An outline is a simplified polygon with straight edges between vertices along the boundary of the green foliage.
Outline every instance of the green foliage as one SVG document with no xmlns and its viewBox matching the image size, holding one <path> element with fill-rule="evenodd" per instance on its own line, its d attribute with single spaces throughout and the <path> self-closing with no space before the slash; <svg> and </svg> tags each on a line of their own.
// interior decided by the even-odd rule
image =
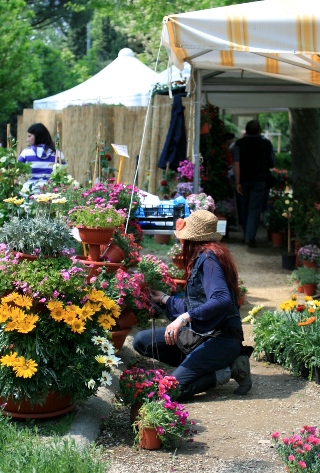
<svg viewBox="0 0 320 473">
<path fill-rule="evenodd" d="M 31 172 L 31 169 L 29 164 L 20 163 L 17 159 L 15 145 L 14 147 L 7 149 L 0 147 L 0 165 L 1 169 L 0 176 L 0 225 L 8 218 L 8 205 L 3 202 L 4 200 L 17 194 L 20 190 L 22 186 L 22 181 L 24 181 Z"/>
<path fill-rule="evenodd" d="M 144 280 L 145 284 L 149 289 L 153 289 L 165 292 L 169 292 L 173 289 L 176 289 L 172 279 L 169 275 L 168 266 L 160 260 L 151 255 L 147 255 L 142 257 L 142 258 L 138 265 L 138 271 L 144 276 Z"/>
<path fill-rule="evenodd" d="M 70 229 L 64 220 L 58 219 L 50 219 L 40 216 L 32 218 L 26 217 L 25 218 L 13 217 L 0 228 L 0 242 L 6 244 L 8 249 L 39 256 L 55 256 L 60 255 L 64 252 L 75 247 L 76 243 L 70 233 Z"/>
<path fill-rule="evenodd" d="M 106 464 L 102 461 L 101 450 L 94 447 L 78 448 L 73 440 L 62 440 L 56 437 L 50 440 L 46 439 L 42 440 L 36 429 L 21 429 L 7 417 L 0 415 L 0 469 L 2 473 L 20 472 L 29 473 L 104 473 Z"/>
<path fill-rule="evenodd" d="M 232 162 L 231 154 L 225 143 L 225 134 L 227 130 L 224 123 L 219 116 L 219 108 L 208 103 L 201 111 L 201 123 L 209 123 L 210 128 L 209 133 L 201 136 L 200 147 L 200 151 L 203 158 L 204 172 L 202 178 L 202 185 L 206 194 L 210 195 L 214 198 L 215 202 L 224 200 L 232 196 L 232 190 L 228 176 L 228 169 Z"/>
<path fill-rule="evenodd" d="M 281 112 L 273 113 L 275 112 L 269 113 L 263 113 L 259 114 L 259 121 L 262 127 L 263 133 L 267 130 L 270 132 L 281 133 L 281 148 L 288 150 L 290 146 L 289 120 L 288 112 Z M 272 141 L 274 149 L 277 149 L 278 140 L 278 136 L 269 135 L 268 138 Z M 287 165 L 280 169 L 291 169 L 291 164 L 289 168 Z M 277 167 L 281 167 L 277 163 Z M 291 158 L 289 162 L 291 163 Z"/>
<path fill-rule="evenodd" d="M 84 206 L 76 208 L 69 212 L 69 216 L 70 220 L 73 225 L 77 225 L 88 228 L 113 228 L 118 226 L 123 223 L 124 219 L 123 215 L 119 214 L 115 209 L 111 208 L 103 208 L 93 205 Z"/>
<path fill-rule="evenodd" d="M 315 269 L 302 266 L 296 269 L 296 275 L 298 282 L 299 280 L 300 285 L 309 284 L 317 284 L 319 280 L 319 275 L 316 269 Z"/>
<path fill-rule="evenodd" d="M 275 167 L 281 170 L 284 170 L 291 171 L 292 164 L 291 155 L 289 152 L 283 152 L 281 153 L 276 153 Z"/>
<path fill-rule="evenodd" d="M 33 43 L 30 39 L 32 36 L 32 30 L 30 26 L 31 15 L 30 11 L 26 11 L 24 0 L 0 0 L 0 34 L 1 38 L 0 51 L 1 70 L 0 71 L 0 100 L 1 104 L 0 117 L 0 121 L 6 120 L 9 114 L 14 110 L 19 101 L 24 102 L 30 99 L 31 96 L 42 93 L 42 87 L 39 81 L 40 77 L 40 69 L 38 57 L 34 54 Z"/>
</svg>

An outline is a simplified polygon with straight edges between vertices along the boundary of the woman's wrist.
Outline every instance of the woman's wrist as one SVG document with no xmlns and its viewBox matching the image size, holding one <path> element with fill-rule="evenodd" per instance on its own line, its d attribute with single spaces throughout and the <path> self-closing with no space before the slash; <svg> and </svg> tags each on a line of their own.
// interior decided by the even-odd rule
<svg viewBox="0 0 320 473">
<path fill-rule="evenodd" d="M 170 296 L 168 296 L 168 295 L 164 293 L 160 298 L 160 304 L 165 305 L 166 305 L 166 303 Z"/>
</svg>

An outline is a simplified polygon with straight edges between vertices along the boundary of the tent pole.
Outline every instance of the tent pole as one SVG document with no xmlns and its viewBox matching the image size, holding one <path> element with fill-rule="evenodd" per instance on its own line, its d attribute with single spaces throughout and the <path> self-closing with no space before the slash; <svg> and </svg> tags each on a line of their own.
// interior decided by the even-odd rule
<svg viewBox="0 0 320 473">
<path fill-rule="evenodd" d="M 202 81 L 202 77 L 201 70 L 197 69 L 196 72 L 196 92 L 195 109 L 194 132 L 193 152 L 194 166 L 193 191 L 197 195 L 199 191 L 199 175 L 200 141 L 200 117 L 201 99 Z"/>
</svg>

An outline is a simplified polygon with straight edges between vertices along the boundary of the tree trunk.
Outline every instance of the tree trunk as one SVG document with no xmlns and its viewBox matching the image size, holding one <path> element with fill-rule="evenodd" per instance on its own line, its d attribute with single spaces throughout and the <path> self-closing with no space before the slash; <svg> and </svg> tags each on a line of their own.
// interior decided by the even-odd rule
<svg viewBox="0 0 320 473">
<path fill-rule="evenodd" d="M 319 201 L 320 195 L 320 116 L 319 109 L 289 109 L 290 137 L 291 146 L 292 168 L 293 189 L 296 197 L 303 196 L 307 189 L 312 189 L 313 201 Z"/>
</svg>

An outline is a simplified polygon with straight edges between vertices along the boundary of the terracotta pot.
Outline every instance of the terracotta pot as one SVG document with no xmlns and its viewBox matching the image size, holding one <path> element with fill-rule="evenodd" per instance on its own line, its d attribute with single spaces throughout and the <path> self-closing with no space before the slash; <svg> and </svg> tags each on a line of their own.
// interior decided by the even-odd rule
<svg viewBox="0 0 320 473">
<path fill-rule="evenodd" d="M 142 402 L 136 401 L 135 403 L 131 405 L 130 410 L 130 414 L 131 422 L 134 423 L 137 419 L 139 412 L 140 409 L 142 405 Z"/>
<path fill-rule="evenodd" d="M 308 296 L 312 296 L 315 295 L 316 289 L 316 284 L 304 284 L 303 287 L 304 294 Z"/>
<path fill-rule="evenodd" d="M 125 308 L 121 313 L 118 319 L 117 320 L 117 325 L 122 329 L 130 328 L 134 325 L 138 324 L 138 319 L 136 315 L 133 310 Z"/>
<path fill-rule="evenodd" d="M 125 259 L 125 254 L 123 250 L 117 245 L 113 243 L 110 246 L 102 245 L 100 249 L 101 251 L 101 256 L 102 256 L 104 260 L 115 263 L 120 263 L 121 261 Z"/>
<path fill-rule="evenodd" d="M 298 284 L 297 289 L 298 293 L 304 293 L 304 291 L 303 286 L 299 285 Z"/>
<path fill-rule="evenodd" d="M 308 260 L 302 262 L 303 264 L 303 266 L 310 268 L 317 268 L 317 263 L 314 261 L 306 261 Z"/>
<path fill-rule="evenodd" d="M 154 237 L 155 242 L 161 244 L 169 244 L 171 235 L 161 234 L 155 234 Z"/>
<path fill-rule="evenodd" d="M 49 392 L 46 399 L 42 405 L 36 404 L 31 405 L 31 404 L 28 400 L 14 401 L 11 397 L 7 400 L 0 398 L 0 405 L 6 403 L 3 413 L 14 418 L 42 418 L 44 419 L 59 416 L 70 411 L 75 407 L 75 403 L 71 403 L 71 396 L 61 396 L 56 392 Z"/>
<path fill-rule="evenodd" d="M 272 247 L 274 248 L 278 248 L 283 247 L 284 243 L 284 233 L 276 232 L 271 232 L 271 237 Z"/>
<path fill-rule="evenodd" d="M 89 244 L 89 254 L 88 258 L 92 261 L 100 261 L 100 245 L 107 244 L 110 240 L 113 234 L 114 228 L 86 228 L 78 227 L 80 237 L 83 243 Z"/>
<path fill-rule="evenodd" d="M 12 254 L 15 256 L 19 253 L 19 255 L 18 259 L 21 261 L 25 260 L 32 261 L 39 259 L 37 255 L 34 255 L 28 254 L 15 251 L 12 251 Z"/>
<path fill-rule="evenodd" d="M 209 133 L 210 129 L 209 123 L 205 122 L 207 123 L 203 123 L 200 128 L 200 134 L 203 135 Z"/>
<path fill-rule="evenodd" d="M 181 255 L 176 256 L 172 257 L 171 256 L 172 263 L 179 269 L 185 269 L 185 265 L 184 263 Z"/>
<path fill-rule="evenodd" d="M 161 442 L 157 434 L 157 430 L 154 428 L 144 428 L 139 431 L 140 441 L 140 446 L 144 449 L 151 450 L 155 450 L 160 449 L 161 445 Z"/>
<path fill-rule="evenodd" d="M 121 353 L 122 348 L 127 336 L 132 331 L 132 327 L 117 331 L 111 331 L 111 334 L 112 342 L 116 350 L 116 353 Z"/>
</svg>

